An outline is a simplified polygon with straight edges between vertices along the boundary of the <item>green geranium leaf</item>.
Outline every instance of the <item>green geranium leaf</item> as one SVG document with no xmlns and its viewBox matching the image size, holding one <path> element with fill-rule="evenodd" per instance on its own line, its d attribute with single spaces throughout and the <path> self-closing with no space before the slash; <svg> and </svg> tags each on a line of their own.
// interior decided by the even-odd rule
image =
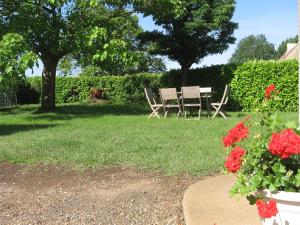
<svg viewBox="0 0 300 225">
<path fill-rule="evenodd" d="M 300 170 L 298 170 L 298 172 L 295 177 L 295 185 L 298 187 L 300 187 Z"/>
<path fill-rule="evenodd" d="M 250 205 L 254 205 L 256 203 L 257 197 L 254 195 L 250 195 L 246 197 L 250 204 Z"/>
<path fill-rule="evenodd" d="M 286 123 L 285 122 L 285 126 L 288 128 L 295 129 L 297 128 L 297 124 L 295 122 L 291 121 L 290 121 Z"/>
</svg>

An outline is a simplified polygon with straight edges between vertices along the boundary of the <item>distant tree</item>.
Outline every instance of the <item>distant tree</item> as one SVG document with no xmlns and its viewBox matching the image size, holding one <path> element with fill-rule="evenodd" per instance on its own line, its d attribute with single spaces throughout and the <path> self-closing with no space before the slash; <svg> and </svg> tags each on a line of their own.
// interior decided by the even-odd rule
<svg viewBox="0 0 300 225">
<path fill-rule="evenodd" d="M 267 41 L 265 35 L 261 34 L 256 36 L 255 35 L 251 35 L 246 37 L 239 41 L 235 50 L 235 51 L 228 62 L 238 64 L 246 62 L 250 60 L 268 60 L 275 59 L 276 57 L 276 52 L 275 48 L 273 44 Z"/>
<path fill-rule="evenodd" d="M 71 56 L 73 55 L 67 55 L 63 57 L 59 62 L 57 70 L 58 70 L 58 74 L 61 76 L 65 76 L 74 75 L 78 66 L 76 60 Z"/>
<path fill-rule="evenodd" d="M 277 53 L 277 58 L 280 58 L 287 50 L 287 44 L 290 43 L 297 43 L 298 41 L 298 36 L 293 36 L 295 37 L 291 37 L 285 40 L 278 46 Z"/>
<path fill-rule="evenodd" d="M 234 43 L 233 31 L 239 26 L 231 21 L 235 7 L 235 0 L 183 0 L 179 1 L 173 0 L 163 0 L 151 1 L 149 0 L 147 4 L 145 1 L 138 1 L 134 4 L 135 8 L 141 12 L 146 16 L 152 16 L 155 24 L 161 27 L 162 31 L 157 30 L 145 32 L 140 36 L 141 40 L 148 43 L 153 43 L 155 47 L 151 52 L 157 54 L 167 56 L 172 60 L 177 61 L 181 66 L 182 83 L 187 85 L 187 73 L 192 64 L 197 63 L 206 56 L 212 54 L 221 53 L 228 48 L 229 44 Z"/>
</svg>

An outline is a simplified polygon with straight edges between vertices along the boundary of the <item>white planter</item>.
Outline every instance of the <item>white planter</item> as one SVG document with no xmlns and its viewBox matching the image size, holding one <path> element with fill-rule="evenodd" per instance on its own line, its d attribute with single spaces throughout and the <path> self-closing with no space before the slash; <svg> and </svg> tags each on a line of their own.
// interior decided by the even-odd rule
<svg viewBox="0 0 300 225">
<path fill-rule="evenodd" d="M 261 219 L 263 225 L 300 225 L 300 193 L 296 192 L 285 192 L 283 191 L 272 193 L 266 190 L 263 193 L 267 200 L 273 199 L 275 200 L 277 204 L 278 212 L 277 216 L 269 219 Z"/>
</svg>

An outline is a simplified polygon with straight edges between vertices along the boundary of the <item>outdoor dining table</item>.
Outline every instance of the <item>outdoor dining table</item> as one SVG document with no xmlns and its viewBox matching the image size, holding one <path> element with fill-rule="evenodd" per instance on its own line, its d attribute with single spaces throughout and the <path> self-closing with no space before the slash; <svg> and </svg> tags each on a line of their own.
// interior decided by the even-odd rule
<svg viewBox="0 0 300 225">
<path fill-rule="evenodd" d="M 212 108 L 211 107 L 213 93 L 214 94 L 217 92 L 212 90 L 212 87 L 200 87 L 200 94 L 201 98 L 205 99 L 207 112 L 210 117 L 211 115 Z M 181 98 L 181 96 L 182 92 L 180 91 L 178 92 L 176 93 L 178 93 L 178 97 Z"/>
</svg>

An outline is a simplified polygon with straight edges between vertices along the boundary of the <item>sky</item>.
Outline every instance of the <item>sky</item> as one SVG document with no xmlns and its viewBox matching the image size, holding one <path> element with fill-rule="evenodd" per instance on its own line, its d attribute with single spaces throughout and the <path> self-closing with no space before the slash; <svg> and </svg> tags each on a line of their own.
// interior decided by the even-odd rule
<svg viewBox="0 0 300 225">
<path fill-rule="evenodd" d="M 239 24 L 239 28 L 235 31 L 234 35 L 237 39 L 235 44 L 231 45 L 223 54 L 212 55 L 205 58 L 198 64 L 192 66 L 193 68 L 198 67 L 207 66 L 215 64 L 222 64 L 227 63 L 234 51 L 239 40 L 249 35 L 255 34 L 253 35 L 263 34 L 267 37 L 268 41 L 272 43 L 277 47 L 282 41 L 290 37 L 294 36 L 298 33 L 297 18 L 297 0 L 237 0 L 236 9 L 232 20 Z M 145 17 L 139 16 L 140 20 L 140 24 L 143 29 L 150 31 L 157 28 L 154 23 L 151 17 Z M 179 64 L 177 62 L 171 61 L 164 57 L 164 60 L 168 69 L 172 69 L 179 68 Z M 41 74 L 41 68 L 34 68 L 34 74 Z"/>
</svg>

